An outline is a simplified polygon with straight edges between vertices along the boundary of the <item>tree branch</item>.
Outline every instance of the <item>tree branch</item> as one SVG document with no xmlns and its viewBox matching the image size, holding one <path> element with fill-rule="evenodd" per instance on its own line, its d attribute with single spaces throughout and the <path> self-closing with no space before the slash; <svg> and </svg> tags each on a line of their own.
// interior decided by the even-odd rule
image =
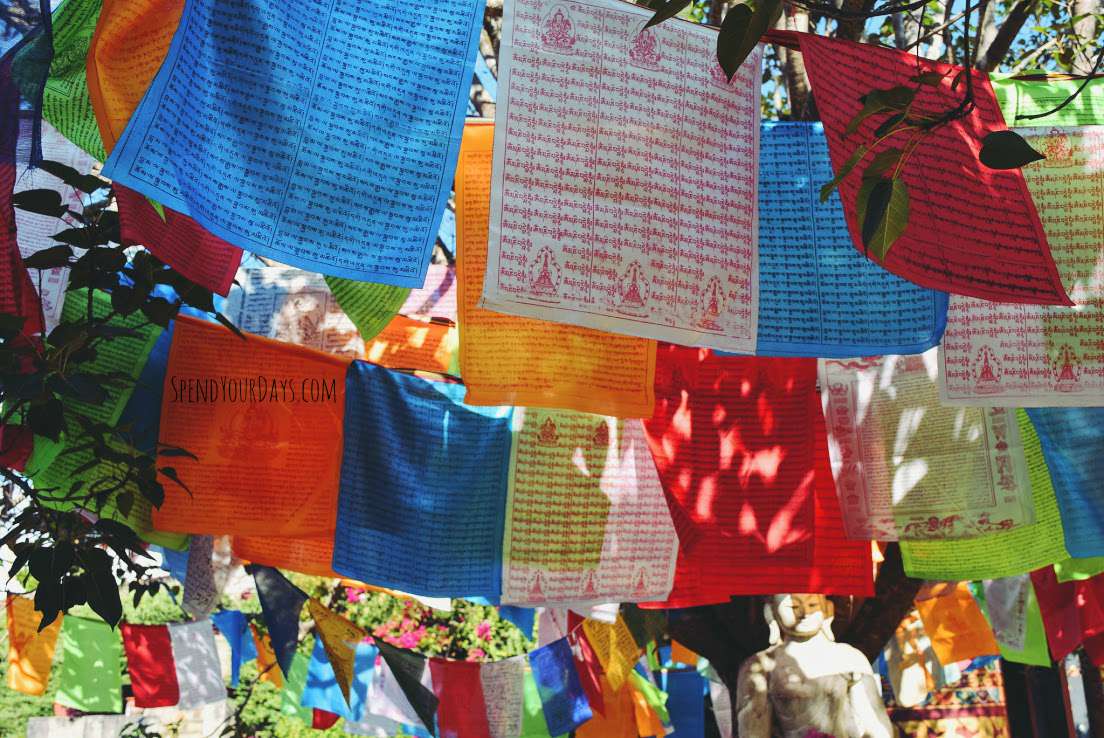
<svg viewBox="0 0 1104 738">
<path fill-rule="evenodd" d="M 991 71 L 997 68 L 1007 55 L 1011 45 L 1030 16 L 1034 13 L 1039 0 L 1019 0 L 1012 8 L 991 40 L 978 51 L 976 67 L 979 71 Z"/>
</svg>

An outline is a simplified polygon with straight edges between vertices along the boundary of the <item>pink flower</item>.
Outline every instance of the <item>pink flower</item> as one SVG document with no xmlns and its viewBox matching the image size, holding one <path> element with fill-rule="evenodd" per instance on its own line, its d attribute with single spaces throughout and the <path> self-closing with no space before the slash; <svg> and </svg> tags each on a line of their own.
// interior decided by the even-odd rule
<svg viewBox="0 0 1104 738">
<path fill-rule="evenodd" d="M 412 632 L 406 632 L 401 635 L 398 640 L 398 645 L 403 648 L 411 649 L 417 646 L 420 640 L 420 638 Z"/>
<path fill-rule="evenodd" d="M 468 651 L 469 660 L 476 660 L 485 658 L 486 654 L 482 649 L 477 647 L 478 648 L 473 648 Z"/>
<path fill-rule="evenodd" d="M 401 622 L 401 629 L 405 631 L 406 630 L 410 630 L 413 626 L 414 621 L 408 617 L 404 617 Z"/>
<path fill-rule="evenodd" d="M 364 595 L 362 591 L 351 588 L 346 588 L 346 594 L 347 602 L 352 603 L 356 603 L 360 602 Z"/>
<path fill-rule="evenodd" d="M 485 620 L 476 625 L 476 634 L 479 638 L 489 642 L 491 639 L 491 634 L 492 626 L 490 622 Z"/>
</svg>

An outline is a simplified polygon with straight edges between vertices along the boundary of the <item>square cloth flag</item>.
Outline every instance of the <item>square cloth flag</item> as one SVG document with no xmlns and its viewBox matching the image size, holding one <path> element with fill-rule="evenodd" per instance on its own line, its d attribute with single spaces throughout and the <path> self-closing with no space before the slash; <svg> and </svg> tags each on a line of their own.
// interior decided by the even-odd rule
<svg viewBox="0 0 1104 738">
<path fill-rule="evenodd" d="M 503 520 L 506 501 L 512 407 L 479 408 L 463 405 L 464 386 L 427 381 L 362 362 L 354 362 L 349 368 L 346 386 L 345 433 L 333 568 L 342 575 L 376 585 L 427 596 L 484 596 L 496 599 L 501 591 L 501 559 Z"/>
<path fill-rule="evenodd" d="M 121 670 L 123 651 L 120 635 L 103 621 L 66 615 L 62 626 L 60 642 L 60 673 L 58 677 L 58 689 L 54 702 L 85 712 L 117 713 L 122 711 L 122 685 Z"/>
<path fill-rule="evenodd" d="M 996 301 L 1036 304 L 1070 304 L 1054 263 L 1043 228 L 1021 171 L 988 169 L 978 159 L 982 139 L 990 132 L 1007 128 L 986 75 L 974 71 L 974 109 L 967 115 L 931 131 L 910 157 L 900 176 L 909 189 L 909 224 L 880 263 L 891 272 L 925 287 Z M 914 85 L 909 79 L 928 72 L 942 76 L 937 85 L 921 85 L 911 110 L 915 114 L 938 115 L 957 106 L 965 92 L 953 84 L 962 67 L 919 59 L 910 52 L 803 33 L 787 33 L 799 45 L 825 127 L 834 171 L 839 172 L 858 146 L 871 143 L 887 115 L 868 116 L 851 136 L 845 130 L 863 106 L 861 97 L 872 90 Z M 855 247 L 864 252 L 856 204 L 865 164 L 861 164 L 840 183 L 840 194 Z M 900 143 L 889 142 L 873 149 L 873 155 Z M 1001 203 L 999 214 L 993 212 L 992 203 Z"/>
<path fill-rule="evenodd" d="M 706 350 L 661 344 L 657 360 L 657 413 L 644 424 L 679 538 L 679 552 L 673 589 L 663 606 L 681 607 L 721 602 L 736 594 L 764 594 L 783 591 L 862 595 L 872 593 L 869 543 L 846 540 L 828 460 L 824 425 L 816 395 L 816 360 L 724 357 Z"/>
<path fill-rule="evenodd" d="M 235 245 L 298 267 L 342 277 L 412 287 L 422 285 L 448 196 L 459 145 L 483 14 L 482 0 L 460 0 L 423 6 L 392 0 L 363 4 L 337 3 L 323 7 L 293 4 L 274 14 L 269 2 L 201 0 L 187 3 L 167 55 L 105 167 L 105 175 L 195 219 L 209 231 Z"/>
<path fill-rule="evenodd" d="M 184 317 L 176 320 L 162 402 L 160 443 L 183 448 L 198 457 L 198 461 L 181 460 L 173 466 L 190 494 L 165 478 L 166 500 L 153 516 L 157 528 L 190 533 L 304 537 L 327 535 L 333 531 L 340 465 L 346 360 L 330 354 L 254 336 L 242 339 L 223 327 Z"/>
</svg>

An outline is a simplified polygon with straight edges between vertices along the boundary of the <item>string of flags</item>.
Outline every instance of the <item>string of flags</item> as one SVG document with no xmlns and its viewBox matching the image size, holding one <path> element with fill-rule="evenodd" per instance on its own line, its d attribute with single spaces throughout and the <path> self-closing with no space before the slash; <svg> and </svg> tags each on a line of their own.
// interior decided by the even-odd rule
<svg viewBox="0 0 1104 738">
<path fill-rule="evenodd" d="M 705 735 L 707 717 L 731 736 L 731 699 L 719 675 L 685 648 L 660 663 L 617 605 L 634 602 L 641 612 L 724 603 L 734 596 L 800 592 L 872 597 L 876 542 L 899 541 L 906 575 L 930 581 L 878 661 L 900 704 L 913 705 L 988 657 L 1045 665 L 1079 648 L 1104 666 L 1104 477 L 1101 229 L 1104 224 L 1104 81 L 1088 82 L 1076 103 L 1023 127 L 1080 83 L 975 74 L 973 110 L 930 133 L 901 174 L 911 193 L 909 222 L 890 250 L 871 253 L 863 238 L 860 176 L 845 176 L 856 148 L 879 128 L 859 99 L 870 90 L 916 85 L 915 110 L 930 114 L 955 106 L 960 68 L 894 50 L 790 31 L 769 38 L 802 53 L 822 122 L 760 121 L 760 50 L 731 78 L 713 61 L 717 30 L 681 22 L 642 28 L 652 11 L 615 0 L 507 2 L 495 81 L 478 50 L 483 3 L 469 0 L 432 8 L 394 2 L 354 11 L 295 7 L 275 18 L 263 2 L 68 0 L 52 12 L 42 2 L 0 57 L 1 312 L 26 316 L 26 335 L 43 334 L 87 311 L 130 333 L 96 355 L 92 370 L 131 379 L 70 410 L 128 433 L 134 448 L 177 447 L 195 455 L 162 471 L 166 501 L 155 507 L 134 487 L 120 488 L 97 514 L 132 525 L 184 584 L 185 623 L 120 626 L 70 615 L 40 630 L 32 599 L 8 597 L 9 688 L 41 695 L 60 653 L 58 703 L 86 712 L 122 713 L 120 662 L 125 661 L 136 709 L 190 713 L 205 725 L 226 719 L 226 686 L 251 659 L 306 723 L 366 735 L 416 734 L 507 737 Z M 111 178 L 121 243 L 143 247 L 203 288 L 246 338 L 194 311 L 163 327 L 116 313 L 112 294 L 70 287 L 66 269 L 28 270 L 23 260 L 53 245 L 59 220 L 11 207 L 23 192 L 60 188 L 43 161 Z M 277 569 L 365 583 L 429 601 L 460 596 L 542 614 L 537 649 L 493 663 L 432 658 L 383 642 L 298 588 Z M 4 457 L 40 491 L 93 480 L 100 471 L 72 421 L 55 440 L 27 434 Z M 221 535 L 252 567 L 265 627 L 216 604 L 229 557 L 213 543 Z M 991 170 L 978 161 L 982 138 L 1012 127 L 1045 158 L 1022 169 Z M 465 118 L 473 73 L 497 99 L 496 121 Z M 309 659 L 299 649 L 304 608 L 317 636 Z M 266 45 L 242 42 L 240 28 L 266 28 Z M 72 187 L 56 193 L 68 211 L 85 203 Z M 214 628 L 232 653 L 224 676 Z M 43 504 L 69 510 L 74 503 L 42 492 Z M 48 737 L 57 725 L 43 719 L 28 732 Z"/>
</svg>

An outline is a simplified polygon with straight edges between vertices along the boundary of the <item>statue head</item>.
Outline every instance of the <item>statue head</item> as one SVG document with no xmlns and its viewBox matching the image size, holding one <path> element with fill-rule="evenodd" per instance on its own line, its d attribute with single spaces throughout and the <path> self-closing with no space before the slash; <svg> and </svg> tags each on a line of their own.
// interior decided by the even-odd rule
<svg viewBox="0 0 1104 738">
<path fill-rule="evenodd" d="M 772 597 L 770 601 L 771 614 L 781 633 L 784 638 L 798 640 L 806 640 L 825 633 L 829 626 L 833 613 L 831 604 L 826 596 L 819 594 L 780 594 Z"/>
</svg>

